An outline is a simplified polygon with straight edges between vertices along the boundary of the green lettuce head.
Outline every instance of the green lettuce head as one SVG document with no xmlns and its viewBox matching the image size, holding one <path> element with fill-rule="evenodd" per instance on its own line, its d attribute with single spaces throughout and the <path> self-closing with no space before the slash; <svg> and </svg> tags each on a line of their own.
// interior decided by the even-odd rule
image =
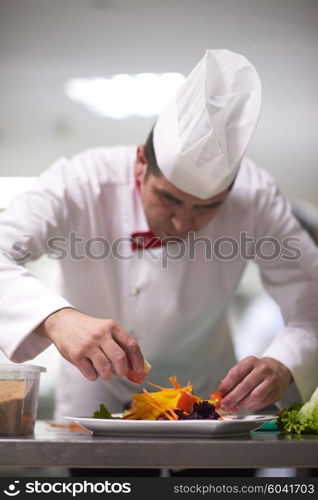
<svg viewBox="0 0 318 500">
<path fill-rule="evenodd" d="M 318 386 L 306 404 L 296 403 L 286 409 L 282 409 L 278 414 L 277 425 L 279 429 L 285 432 L 301 434 L 299 433 L 318 433 Z"/>
</svg>

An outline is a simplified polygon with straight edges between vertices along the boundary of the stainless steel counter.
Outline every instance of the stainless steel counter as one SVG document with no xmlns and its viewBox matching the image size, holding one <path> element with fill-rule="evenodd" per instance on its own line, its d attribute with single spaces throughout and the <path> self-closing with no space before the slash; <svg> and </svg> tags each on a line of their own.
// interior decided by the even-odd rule
<svg viewBox="0 0 318 500">
<path fill-rule="evenodd" d="M 72 430 L 68 427 L 54 427 L 49 422 L 37 421 L 34 436 L 22 437 L 0 437 L 0 466 L 40 467 L 71 467 L 174 468 L 246 468 L 277 467 L 318 468 L 318 435 L 286 435 L 273 431 L 255 431 L 246 436 L 209 439 L 205 438 L 127 438 L 94 436 L 90 433 Z"/>
</svg>

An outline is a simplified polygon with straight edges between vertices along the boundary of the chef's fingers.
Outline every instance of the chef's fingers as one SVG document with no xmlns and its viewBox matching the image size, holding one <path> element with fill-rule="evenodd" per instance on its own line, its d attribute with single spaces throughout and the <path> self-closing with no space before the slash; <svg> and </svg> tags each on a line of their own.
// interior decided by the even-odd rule
<svg viewBox="0 0 318 500">
<path fill-rule="evenodd" d="M 272 391 L 271 390 L 263 400 L 260 406 L 254 408 L 254 410 L 257 410 L 263 408 L 272 404 L 278 401 L 280 398 L 277 391 L 275 390 Z"/>
<path fill-rule="evenodd" d="M 134 337 L 124 330 L 117 324 L 113 331 L 112 337 L 125 352 L 128 358 L 128 360 L 132 369 L 136 374 L 141 376 L 144 372 L 144 358 L 141 351 L 137 341 Z"/>
<path fill-rule="evenodd" d="M 89 358 L 94 368 L 98 374 L 103 380 L 107 380 L 114 376 L 115 372 L 111 361 L 100 348 L 93 348 L 89 353 Z"/>
<path fill-rule="evenodd" d="M 251 362 L 253 362 L 252 370 L 248 371 L 246 376 L 240 378 L 240 380 L 238 375 L 235 380 L 239 380 L 236 386 L 229 391 L 223 399 L 221 403 L 221 408 L 225 410 L 235 407 L 240 407 L 240 402 L 254 391 L 253 397 L 250 398 L 250 402 L 258 404 L 261 396 L 255 388 L 260 385 L 264 381 L 272 387 L 274 386 L 277 376 L 267 364 L 265 361 L 255 358 L 255 359 L 243 364 L 243 369 L 241 369 L 240 363 L 231 369 L 231 370 L 238 368 L 237 373 L 241 375 L 246 372 L 248 367 L 251 368 Z"/>
<path fill-rule="evenodd" d="M 95 369 L 92 363 L 89 359 L 85 358 L 81 358 L 76 365 L 84 376 L 89 380 L 91 381 L 95 381 L 98 377 L 98 373 Z"/>
<path fill-rule="evenodd" d="M 275 382 L 272 377 L 267 377 L 266 379 L 257 385 L 255 387 L 247 396 L 240 400 L 237 404 L 238 409 L 258 410 L 263 408 L 276 400 L 275 398 L 278 392 L 275 388 Z"/>
<path fill-rule="evenodd" d="M 263 378 L 259 376 L 252 371 L 249 375 L 245 378 L 233 389 L 228 393 L 226 397 L 224 397 L 220 405 L 223 410 L 229 410 L 235 407 L 240 407 L 240 402 L 244 399 L 248 397 L 252 392 L 263 380 Z"/>
<path fill-rule="evenodd" d="M 126 352 L 119 345 L 112 337 L 108 337 L 103 340 L 101 344 L 101 349 L 112 365 L 114 374 L 118 376 L 126 376 L 128 372 L 128 363 L 129 363 Z"/>
<path fill-rule="evenodd" d="M 223 397 L 225 396 L 237 386 L 239 382 L 245 378 L 254 368 L 258 358 L 252 356 L 248 356 L 231 368 L 225 377 L 221 382 L 218 388 L 218 392 L 219 391 Z"/>
<path fill-rule="evenodd" d="M 132 368 L 130 362 L 129 363 L 129 364 L 127 376 L 128 379 L 136 384 L 141 384 L 146 376 L 147 375 L 147 371 L 145 370 L 144 372 L 140 373 L 137 374 Z"/>
</svg>

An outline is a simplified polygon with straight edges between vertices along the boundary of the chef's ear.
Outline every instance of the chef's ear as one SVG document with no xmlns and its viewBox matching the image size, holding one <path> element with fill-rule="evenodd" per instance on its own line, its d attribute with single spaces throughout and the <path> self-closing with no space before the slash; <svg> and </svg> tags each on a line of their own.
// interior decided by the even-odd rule
<svg viewBox="0 0 318 500">
<path fill-rule="evenodd" d="M 147 160 L 146 158 L 144 145 L 138 145 L 137 149 L 135 170 L 137 179 L 142 180 L 146 172 L 147 168 Z"/>
<path fill-rule="evenodd" d="M 145 146 L 143 145 L 138 145 L 137 150 L 137 163 L 147 164 L 147 161 L 145 153 Z"/>
</svg>

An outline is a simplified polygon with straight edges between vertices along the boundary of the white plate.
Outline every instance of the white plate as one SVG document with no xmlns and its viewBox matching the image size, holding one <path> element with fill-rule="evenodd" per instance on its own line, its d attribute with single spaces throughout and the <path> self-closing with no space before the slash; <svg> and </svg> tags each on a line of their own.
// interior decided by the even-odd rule
<svg viewBox="0 0 318 500">
<path fill-rule="evenodd" d="M 242 417 L 228 416 L 221 420 L 182 420 L 178 421 L 160 420 L 142 420 L 112 419 L 100 419 L 84 417 L 72 417 L 66 416 L 65 419 L 70 420 L 79 424 L 91 431 L 96 435 L 134 437 L 214 437 L 233 436 L 246 434 L 262 425 L 264 423 L 277 417 L 266 415 L 250 415 Z"/>
</svg>

